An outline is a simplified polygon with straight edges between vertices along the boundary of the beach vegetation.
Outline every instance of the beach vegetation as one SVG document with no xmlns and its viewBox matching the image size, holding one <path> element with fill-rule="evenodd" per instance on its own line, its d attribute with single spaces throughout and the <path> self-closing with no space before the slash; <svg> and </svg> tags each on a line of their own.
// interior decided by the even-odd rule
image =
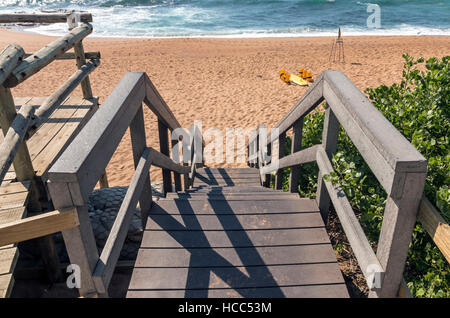
<svg viewBox="0 0 450 318">
<path fill-rule="evenodd" d="M 449 145 L 450 127 L 450 57 L 423 59 L 417 59 L 405 54 L 403 71 L 401 81 L 390 86 L 382 85 L 376 88 L 368 88 L 365 92 L 373 104 L 416 148 L 429 162 L 424 194 L 438 209 L 446 221 L 450 221 L 450 149 Z M 332 160 L 335 172 L 324 177 L 342 187 L 351 203 L 370 242 L 375 250 L 381 227 L 387 195 L 344 130 L 340 128 L 338 148 Z M 450 266 L 421 224 L 417 222 L 415 226 L 404 273 L 408 286 L 415 297 L 450 297 Z M 304 122 L 302 146 L 307 147 L 321 143 L 324 115 L 322 110 L 307 115 Z M 316 194 L 318 169 L 315 163 L 301 165 L 300 183 L 298 191 L 302 197 L 314 198 Z M 286 192 L 289 186 L 289 169 L 283 169 L 283 187 Z M 286 152 L 290 152 L 291 139 L 287 137 Z M 342 251 L 342 241 L 337 245 Z"/>
</svg>

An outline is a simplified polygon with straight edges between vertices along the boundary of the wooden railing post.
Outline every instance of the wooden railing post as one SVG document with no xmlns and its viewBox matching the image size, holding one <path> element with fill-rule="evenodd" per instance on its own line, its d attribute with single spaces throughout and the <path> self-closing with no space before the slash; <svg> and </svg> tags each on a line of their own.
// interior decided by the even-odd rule
<svg viewBox="0 0 450 318">
<path fill-rule="evenodd" d="M 76 61 L 76 64 L 79 70 L 82 66 L 86 64 L 86 60 L 84 48 L 81 39 L 79 42 L 75 43 L 73 48 Z M 90 81 L 89 76 L 87 76 L 81 81 L 80 85 L 82 90 L 83 96 L 86 99 L 92 99 L 93 97 L 92 89 Z M 109 183 L 107 177 L 106 171 L 100 176 L 99 182 L 100 188 L 109 188 Z M 71 22 L 72 16 L 70 15 L 66 18 L 69 26 L 69 30 L 77 26 Z"/>
<path fill-rule="evenodd" d="M 86 59 L 84 49 L 82 42 L 82 40 L 80 40 L 80 41 L 74 44 L 74 52 L 76 59 L 76 64 L 79 69 L 84 65 L 86 64 Z M 89 99 L 93 98 L 92 90 L 89 77 L 87 75 L 86 77 L 81 83 L 82 92 L 85 99 Z M 73 17 L 74 16 L 70 15 L 67 18 L 67 22 L 70 30 L 77 26 L 76 22 L 72 21 Z"/>
<path fill-rule="evenodd" d="M 175 172 L 174 171 L 174 176 L 175 190 L 178 191 L 182 191 L 181 176 L 179 173 Z M 172 149 L 174 149 L 174 147 L 179 147 L 179 140 L 175 140 L 171 139 L 172 143 Z M 177 160 L 174 162 L 179 162 L 180 160 L 180 158 L 176 158 Z M 175 158 L 172 158 L 172 160 L 175 159 Z M 172 150 L 172 154 L 173 156 L 173 152 Z M 177 153 L 180 154 L 180 152 Z"/>
<path fill-rule="evenodd" d="M 263 185 L 266 187 L 270 188 L 271 180 L 271 174 L 269 173 L 270 174 L 265 174 L 265 179 Z M 267 155 L 270 156 L 271 156 L 272 149 L 272 144 L 270 143 L 268 144 L 267 145 Z"/>
<path fill-rule="evenodd" d="M 26 143 L 22 142 L 20 146 L 18 147 L 15 158 L 13 162 L 16 177 L 18 181 L 31 180 L 32 183 L 29 204 L 28 206 L 30 211 L 37 212 L 42 211 L 41 205 L 39 201 L 40 193 L 35 180 L 35 173 Z M 8 130 L 17 114 L 11 90 L 0 85 L 0 123 L 4 136 L 6 136 Z"/>
<path fill-rule="evenodd" d="M 147 147 L 146 140 L 145 127 L 144 120 L 143 109 L 144 108 L 140 107 L 137 112 L 130 124 L 130 133 L 132 145 L 134 165 L 136 169 L 140 160 L 142 155 Z M 144 229 L 146 224 L 148 215 L 152 205 L 152 193 L 150 177 L 149 172 L 148 172 L 139 200 L 139 205 L 141 212 L 141 220 Z"/>
<path fill-rule="evenodd" d="M 338 120 L 335 115 L 327 103 L 325 114 L 322 139 L 322 144 L 329 159 L 331 160 L 332 156 L 336 153 L 338 139 L 339 133 L 339 124 Z M 318 177 L 316 201 L 318 205 L 321 215 L 326 225 L 330 203 L 330 197 L 328 193 L 325 185 L 323 181 L 323 174 L 319 171 Z"/>
<path fill-rule="evenodd" d="M 385 272 L 383 280 L 381 284 L 381 288 L 374 291 L 369 294 L 370 297 L 396 297 L 403 278 L 403 274 L 409 246 L 415 224 L 424 187 L 426 172 L 396 172 L 391 192 L 387 200 L 377 250 L 377 257 Z"/>
<path fill-rule="evenodd" d="M 301 150 L 302 142 L 303 119 L 301 116 L 293 125 L 293 129 L 291 149 L 291 154 Z M 299 180 L 300 170 L 300 166 L 291 166 L 289 185 L 289 191 L 292 193 L 297 193 L 298 191 Z"/>
<path fill-rule="evenodd" d="M 158 120 L 159 141 L 160 143 L 160 152 L 165 155 L 169 157 L 170 157 L 169 143 L 168 134 L 168 129 L 166 125 L 159 119 Z M 163 187 L 164 195 L 168 192 L 172 192 L 172 187 L 171 174 L 170 170 L 166 169 L 162 169 L 163 181 Z"/>
<path fill-rule="evenodd" d="M 286 134 L 284 131 L 283 133 L 279 135 L 278 142 L 278 160 L 282 158 L 285 154 Z M 282 189 L 283 171 L 283 169 L 279 169 L 276 173 L 275 180 L 275 189 Z"/>
<path fill-rule="evenodd" d="M 81 297 L 98 294 L 97 293 L 92 274 L 99 259 L 98 251 L 88 212 L 88 208 L 81 196 L 81 191 L 79 183 L 52 182 L 48 181 L 48 185 L 49 191 L 52 198 L 55 209 L 61 210 L 65 208 L 75 207 L 79 222 L 79 226 L 61 232 L 63 236 L 68 255 L 72 263 L 79 267 L 71 269 L 75 270 L 79 269 L 80 279 L 80 284 L 78 288 Z"/>
</svg>

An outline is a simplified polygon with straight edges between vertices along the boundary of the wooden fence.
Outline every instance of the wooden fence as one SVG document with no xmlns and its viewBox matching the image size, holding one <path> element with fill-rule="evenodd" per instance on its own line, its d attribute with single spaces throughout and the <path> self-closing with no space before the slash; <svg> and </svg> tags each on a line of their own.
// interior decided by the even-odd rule
<svg viewBox="0 0 450 318">
<path fill-rule="evenodd" d="M 97 105 L 97 99 L 93 97 L 89 79 L 89 75 L 100 63 L 100 52 L 84 52 L 82 40 L 92 32 L 92 27 L 88 22 L 92 21 L 92 16 L 87 13 L 78 14 L 82 25 L 74 24 L 72 20 L 76 14 L 0 14 L 0 23 L 9 23 L 26 22 L 45 23 L 68 22 L 70 31 L 62 37 L 57 39 L 35 53 L 25 53 L 22 47 L 13 43 L 0 52 L 0 124 L 5 137 L 0 146 L 0 182 L 2 182 L 11 165 L 14 165 L 16 181 L 31 181 L 31 190 L 28 211 L 34 213 L 39 212 L 43 209 L 41 200 L 46 197 L 45 191 L 37 185 L 35 173 L 26 142 L 74 90 L 77 86 L 81 84 L 84 99 L 92 101 Z M 75 59 L 78 68 L 70 78 L 56 91 L 45 100 L 37 109 L 26 105 L 21 107 L 20 111 L 16 114 L 16 106 L 11 93 L 11 89 L 29 78 L 57 59 Z M 57 232 L 78 222 L 71 219 L 69 214 L 63 212 L 53 211 L 41 215 L 15 221 L 0 225 L 0 246 L 43 236 Z M 46 264 L 55 277 L 59 276 L 60 270 L 51 237 L 41 238 L 42 255 Z M 101 185 L 107 185 L 106 175 L 102 175 Z M 74 53 L 66 52 L 73 47 Z M 86 58 L 91 59 L 87 63 Z"/>
<path fill-rule="evenodd" d="M 170 157 L 169 132 L 181 127 L 180 125 L 145 73 L 127 73 L 98 110 L 49 171 L 49 189 L 56 209 L 75 209 L 80 222 L 78 226 L 62 232 L 71 262 L 81 266 L 81 286 L 79 290 L 81 296 L 100 295 L 105 296 L 128 230 L 129 223 L 138 203 L 144 227 L 152 202 L 152 198 L 149 171 L 151 165 L 162 168 L 163 174 L 164 192 L 172 192 L 172 171 L 176 189 L 181 191 L 181 175 L 185 175 L 185 189 L 193 183 L 191 179 L 195 174 L 195 157 L 191 157 L 191 167 L 175 163 Z M 87 200 L 99 178 L 113 155 L 128 127 L 130 131 L 135 168 L 135 172 L 102 252 L 99 256 L 88 215 Z M 147 147 L 145 132 L 142 102 L 146 104 L 158 118 L 160 151 Z M 179 140 L 172 140 L 172 145 Z M 196 150 L 191 147 L 193 155 Z"/>
<path fill-rule="evenodd" d="M 259 133 L 250 139 L 248 146 L 249 165 L 259 167 L 264 186 L 270 186 L 270 173 L 276 173 L 275 188 L 280 190 L 283 168 L 290 168 L 289 187 L 291 192 L 298 192 L 300 165 L 315 161 L 319 167 L 318 184 L 316 200 L 325 222 L 331 201 L 369 286 L 373 286 L 370 293 L 371 297 L 394 297 L 400 294 L 405 296 L 410 295 L 402 276 L 413 229 L 418 217 L 443 253 L 449 260 L 449 228 L 437 211 L 422 195 L 427 169 L 427 161 L 392 125 L 353 84 L 341 71 L 324 71 L 307 92 L 276 126 L 278 133 L 270 134 L 265 141 Z M 364 233 L 342 188 L 324 180 L 323 176 L 330 174 L 334 171 L 330 160 L 337 149 L 338 133 L 341 126 L 346 132 L 388 195 L 378 246 L 375 254 Z M 322 143 L 302 150 L 302 130 L 304 117 L 324 101 L 326 105 Z M 286 132 L 293 127 L 291 155 L 284 155 Z M 278 159 L 277 165 L 263 161 L 265 151 Z M 278 153 L 270 153 L 273 140 L 278 144 Z M 381 282 L 377 287 L 376 278 Z"/>
</svg>

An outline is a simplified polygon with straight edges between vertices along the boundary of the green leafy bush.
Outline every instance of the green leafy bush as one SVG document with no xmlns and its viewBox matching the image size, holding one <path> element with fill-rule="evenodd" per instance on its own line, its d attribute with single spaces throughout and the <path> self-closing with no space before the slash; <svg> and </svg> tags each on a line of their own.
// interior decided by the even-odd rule
<svg viewBox="0 0 450 318">
<path fill-rule="evenodd" d="M 405 61 L 401 83 L 390 86 L 382 85 L 377 88 L 370 88 L 365 91 L 371 101 L 381 112 L 428 160 L 428 170 L 425 188 L 426 197 L 438 207 L 447 223 L 450 218 L 450 172 L 450 159 L 449 142 L 450 122 L 449 118 L 450 106 L 450 56 L 443 57 L 441 61 L 435 57 L 424 61 L 423 57 L 415 60 L 408 55 L 403 55 Z M 341 129 L 339 135 L 338 151 L 331 161 L 336 172 L 326 178 L 341 185 L 354 209 L 360 212 L 362 226 L 371 244 L 375 249 L 381 227 L 387 194 L 377 180 L 343 129 Z M 412 292 L 417 297 L 450 297 L 450 282 L 449 265 L 421 224 L 416 223 L 405 269 L 405 277 Z M 324 116 L 324 112 L 314 112 L 305 118 L 303 133 L 303 146 L 306 147 L 321 143 Z M 318 167 L 314 163 L 302 166 L 299 193 L 306 197 L 316 197 Z M 285 168 L 283 186 L 287 191 L 289 171 Z M 419 69 L 425 61 L 424 70 Z M 290 139 L 287 144 L 289 149 Z"/>
</svg>

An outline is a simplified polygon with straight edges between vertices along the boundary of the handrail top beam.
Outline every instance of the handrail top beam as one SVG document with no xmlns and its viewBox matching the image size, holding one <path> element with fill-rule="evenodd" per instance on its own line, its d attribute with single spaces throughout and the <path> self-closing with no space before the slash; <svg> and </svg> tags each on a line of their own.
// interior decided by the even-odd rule
<svg viewBox="0 0 450 318">
<path fill-rule="evenodd" d="M 327 100 L 327 88 L 330 88 L 336 95 L 345 108 L 348 113 L 361 128 L 390 166 L 397 171 L 427 172 L 427 161 L 423 155 L 398 131 L 350 80 L 342 71 L 330 70 L 323 72 L 324 78 L 324 96 Z M 333 104 L 329 102 L 330 107 L 333 109 Z M 340 114 L 336 114 L 338 118 Z"/>
<path fill-rule="evenodd" d="M 22 13 L 4 14 L 0 14 L 0 23 L 4 24 L 9 23 L 22 23 L 26 22 L 33 23 L 65 23 L 69 15 L 73 13 L 78 13 L 80 16 L 80 22 L 93 22 L 92 14 L 87 12 L 74 12 L 70 12 L 62 13 L 58 12 L 52 13 Z"/>
</svg>

